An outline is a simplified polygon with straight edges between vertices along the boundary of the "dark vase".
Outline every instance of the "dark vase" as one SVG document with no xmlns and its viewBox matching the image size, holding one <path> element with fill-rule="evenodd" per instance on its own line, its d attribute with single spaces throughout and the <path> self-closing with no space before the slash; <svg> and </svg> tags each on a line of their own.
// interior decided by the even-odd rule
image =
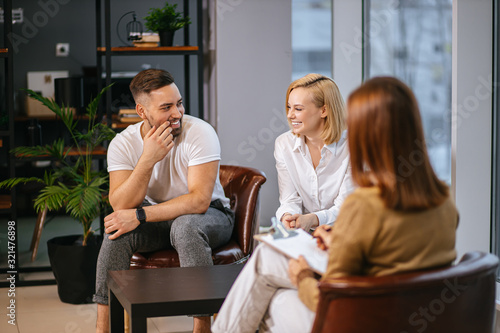
<svg viewBox="0 0 500 333">
<path fill-rule="evenodd" d="M 102 236 L 94 236 L 89 239 L 86 246 L 81 245 L 82 236 L 75 235 L 51 238 L 47 243 L 49 259 L 57 283 L 59 299 L 63 302 L 73 304 L 81 304 L 92 303 L 92 297 L 95 292 L 96 272 L 96 267 L 97 259 L 102 241 Z"/>
<path fill-rule="evenodd" d="M 175 31 L 160 31 L 158 33 L 160 41 L 160 46 L 173 46 L 173 40 Z"/>
</svg>

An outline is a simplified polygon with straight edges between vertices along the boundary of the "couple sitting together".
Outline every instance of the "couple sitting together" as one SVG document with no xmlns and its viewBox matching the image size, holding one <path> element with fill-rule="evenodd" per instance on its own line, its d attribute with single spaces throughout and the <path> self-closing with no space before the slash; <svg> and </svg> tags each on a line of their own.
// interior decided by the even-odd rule
<svg viewBox="0 0 500 333">
<path fill-rule="evenodd" d="M 448 188 L 434 173 L 427 154 L 418 104 L 411 90 L 396 78 L 380 77 L 368 80 L 348 96 L 347 108 L 333 79 L 317 74 L 310 74 L 291 83 L 286 94 L 286 115 L 291 130 L 277 137 L 274 152 L 278 174 L 280 205 L 275 215 L 285 226 L 313 232 L 329 255 L 327 270 L 322 278 L 355 275 L 385 275 L 452 264 L 455 257 L 455 233 L 458 223 L 458 214 L 449 194 Z M 97 332 L 108 332 L 109 316 L 106 278 L 108 270 L 128 270 L 131 254 L 172 247 L 177 250 L 182 267 L 212 265 L 211 250 L 230 241 L 234 217 L 219 180 L 220 145 L 214 129 L 204 121 L 184 114 L 181 94 L 167 71 L 153 69 L 140 72 L 132 81 L 130 87 L 136 103 L 136 110 L 143 122 L 130 126 L 110 143 L 108 154 L 108 168 L 110 176 L 110 201 L 114 212 L 105 218 L 105 235 L 98 262 L 95 301 L 98 305 Z M 304 258 L 289 260 L 269 247 L 260 245 L 256 249 L 233 285 L 213 325 L 207 315 L 194 315 L 194 332 L 301 332 L 311 331 L 318 299 L 317 278 Z M 400 159 L 409 160 L 418 153 L 419 159 L 410 174 L 400 174 Z"/>
</svg>

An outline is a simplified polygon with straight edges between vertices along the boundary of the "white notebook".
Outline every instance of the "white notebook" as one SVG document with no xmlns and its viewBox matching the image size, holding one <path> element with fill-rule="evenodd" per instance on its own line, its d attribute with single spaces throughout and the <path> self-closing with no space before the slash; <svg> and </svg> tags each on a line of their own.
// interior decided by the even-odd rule
<svg viewBox="0 0 500 333">
<path fill-rule="evenodd" d="M 255 235 L 254 238 L 272 247 L 279 252 L 290 258 L 297 259 L 300 255 L 304 256 L 312 270 L 320 274 L 325 274 L 328 261 L 328 252 L 322 250 L 317 247 L 317 240 L 302 229 L 296 229 L 296 235 L 290 237 L 274 239 L 272 234 L 263 234 Z"/>
</svg>

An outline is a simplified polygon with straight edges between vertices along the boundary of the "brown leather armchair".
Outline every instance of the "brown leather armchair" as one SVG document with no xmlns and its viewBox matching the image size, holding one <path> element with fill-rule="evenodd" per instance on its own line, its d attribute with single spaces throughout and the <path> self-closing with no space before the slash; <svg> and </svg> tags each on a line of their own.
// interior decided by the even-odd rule
<svg viewBox="0 0 500 333">
<path fill-rule="evenodd" d="M 346 333 L 369 332 L 397 333 L 412 332 L 439 333 L 451 332 L 456 333 L 493 333 L 495 313 L 495 289 L 496 271 L 499 261 L 495 255 L 478 252 L 466 253 L 457 265 L 445 268 L 379 277 L 354 277 L 331 279 L 320 282 L 320 299 L 312 332 Z"/>
<path fill-rule="evenodd" d="M 228 244 L 213 250 L 212 255 L 214 264 L 220 264 L 241 263 L 246 261 L 249 257 L 253 250 L 254 244 L 253 236 L 258 227 L 259 193 L 261 185 L 265 183 L 266 179 L 265 175 L 259 170 L 252 168 L 235 166 L 221 165 L 219 173 L 221 185 L 223 186 L 226 195 L 230 200 L 230 204 L 235 213 L 235 222 L 232 237 Z M 130 268 L 135 269 L 169 267 L 180 267 L 177 251 L 170 249 L 160 250 L 160 251 L 145 253 L 135 253 L 131 259 Z"/>
</svg>

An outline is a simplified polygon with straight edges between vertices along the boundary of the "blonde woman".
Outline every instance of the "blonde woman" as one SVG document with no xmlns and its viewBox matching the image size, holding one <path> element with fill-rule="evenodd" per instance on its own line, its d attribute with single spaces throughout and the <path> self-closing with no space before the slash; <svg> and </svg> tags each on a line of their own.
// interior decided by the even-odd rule
<svg viewBox="0 0 500 333">
<path fill-rule="evenodd" d="M 309 74 L 289 84 L 286 96 L 286 113 L 290 128 L 288 132 L 281 135 L 276 139 L 274 153 L 278 175 L 279 194 L 280 206 L 276 213 L 276 218 L 289 228 L 301 228 L 307 231 L 320 225 L 330 225 L 335 222 L 341 205 L 345 198 L 353 189 L 350 172 L 344 102 L 337 86 L 332 79 L 318 74 Z"/>
</svg>

